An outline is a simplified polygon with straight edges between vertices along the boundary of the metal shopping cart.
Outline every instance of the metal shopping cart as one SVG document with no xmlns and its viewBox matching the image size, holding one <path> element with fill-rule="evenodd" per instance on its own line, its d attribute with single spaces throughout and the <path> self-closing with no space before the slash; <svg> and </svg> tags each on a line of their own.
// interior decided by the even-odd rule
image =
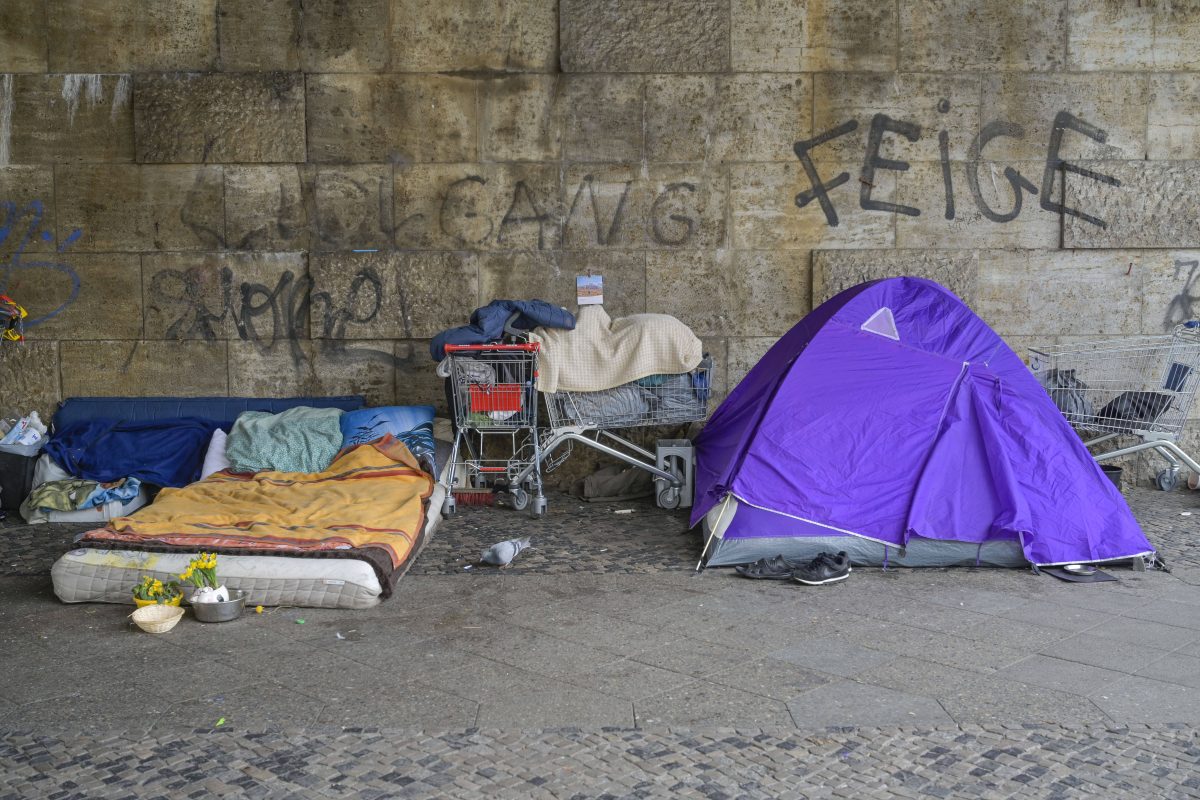
<svg viewBox="0 0 1200 800">
<path fill-rule="evenodd" d="M 537 460 L 528 462 L 512 476 L 509 486 L 527 492 L 540 483 L 540 469 L 552 471 L 570 456 L 573 443 L 578 442 L 654 475 L 659 506 L 676 509 L 682 503 L 685 480 L 690 474 L 691 464 L 682 463 L 682 456 L 669 454 L 660 465 L 655 454 L 616 434 L 613 430 L 657 426 L 672 426 L 705 420 L 711 387 L 712 360 L 707 358 L 694 371 L 675 375 L 655 375 L 602 391 L 592 392 L 563 391 L 542 395 L 551 427 L 542 434 Z"/>
<path fill-rule="evenodd" d="M 1177 444 L 1200 382 L 1200 323 L 1192 322 L 1176 327 L 1171 334 L 1089 342 L 1030 350 L 1030 368 L 1089 448 L 1126 437 L 1137 438 L 1137 443 L 1097 453 L 1096 460 L 1105 461 L 1151 449 L 1168 464 L 1155 477 L 1159 488 L 1170 491 L 1177 485 L 1183 465 L 1200 475 L 1200 465 Z"/>
<path fill-rule="evenodd" d="M 468 486 L 482 487 L 506 480 L 510 487 L 509 500 L 518 510 L 527 508 L 534 517 L 544 513 L 546 501 L 543 493 L 540 466 L 542 458 L 538 427 L 538 395 L 535 386 L 540 345 L 536 343 L 445 345 L 456 430 L 446 481 L 449 490 L 441 512 L 448 517 L 456 511 L 455 490 L 460 469 Z"/>
</svg>

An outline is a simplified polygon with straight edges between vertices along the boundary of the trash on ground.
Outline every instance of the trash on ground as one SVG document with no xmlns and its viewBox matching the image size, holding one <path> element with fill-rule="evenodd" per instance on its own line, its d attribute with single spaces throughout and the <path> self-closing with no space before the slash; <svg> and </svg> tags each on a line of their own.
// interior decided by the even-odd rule
<svg viewBox="0 0 1200 800">
<path fill-rule="evenodd" d="M 296 625 L 297 624 L 305 624 L 306 620 L 302 618 L 300 618 L 295 620 Z"/>
<path fill-rule="evenodd" d="M 632 514 L 634 509 L 620 509 L 613 512 L 616 514 Z"/>
</svg>

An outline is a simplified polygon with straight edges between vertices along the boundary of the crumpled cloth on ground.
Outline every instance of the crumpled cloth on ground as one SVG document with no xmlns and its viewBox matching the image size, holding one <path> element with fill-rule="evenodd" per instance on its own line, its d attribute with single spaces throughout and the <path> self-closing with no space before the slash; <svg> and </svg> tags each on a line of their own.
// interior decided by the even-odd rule
<svg viewBox="0 0 1200 800">
<path fill-rule="evenodd" d="M 71 478 L 47 482 L 32 490 L 26 501 L 29 509 L 42 509 L 58 511 L 71 511 L 89 507 L 88 500 L 99 487 L 96 481 Z"/>
<path fill-rule="evenodd" d="M 539 327 L 530 334 L 531 340 L 541 344 L 537 389 L 545 393 L 564 391 L 589 392 L 602 391 L 654 375 L 686 373 L 698 367 L 703 355 L 702 343 L 687 326 L 672 316 L 661 314 L 639 314 L 612 320 L 601 305 L 582 306 L 574 330 L 561 330 Z"/>
<path fill-rule="evenodd" d="M 135 498 L 140 491 L 141 481 L 134 476 L 123 480 L 98 484 L 80 508 L 89 508 L 104 505 L 113 501 L 118 501 L 123 504 Z"/>
<path fill-rule="evenodd" d="M 653 477 L 649 473 L 637 467 L 618 465 L 606 465 L 587 477 L 577 480 L 573 485 L 571 494 L 580 499 L 590 502 L 622 501 L 652 496 L 654 491 Z"/>
</svg>

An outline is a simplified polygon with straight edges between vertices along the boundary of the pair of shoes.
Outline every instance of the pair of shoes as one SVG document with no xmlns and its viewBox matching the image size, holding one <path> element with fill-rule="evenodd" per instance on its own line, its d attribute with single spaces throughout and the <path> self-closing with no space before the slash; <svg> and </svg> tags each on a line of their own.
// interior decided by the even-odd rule
<svg viewBox="0 0 1200 800">
<path fill-rule="evenodd" d="M 835 556 L 824 552 L 820 553 L 806 565 L 794 569 L 792 576 L 796 582 L 807 585 L 823 585 L 843 580 L 848 577 L 851 571 L 850 561 L 846 552 L 842 551 Z"/>
<path fill-rule="evenodd" d="M 787 580 L 793 576 L 793 570 L 797 567 L 794 563 L 787 561 L 781 554 L 771 558 L 764 558 L 750 564 L 736 566 L 735 571 L 741 576 L 753 579 L 778 580 Z"/>
</svg>

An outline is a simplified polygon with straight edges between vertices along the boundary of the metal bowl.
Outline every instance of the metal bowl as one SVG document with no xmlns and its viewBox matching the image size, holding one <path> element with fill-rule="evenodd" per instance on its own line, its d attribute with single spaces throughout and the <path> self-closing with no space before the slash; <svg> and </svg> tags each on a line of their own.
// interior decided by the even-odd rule
<svg viewBox="0 0 1200 800">
<path fill-rule="evenodd" d="M 213 623 L 231 621 L 240 617 L 244 611 L 245 603 L 245 593 L 241 590 L 230 590 L 230 601 L 198 603 L 190 603 L 191 607 L 195 616 L 198 621 Z"/>
</svg>

